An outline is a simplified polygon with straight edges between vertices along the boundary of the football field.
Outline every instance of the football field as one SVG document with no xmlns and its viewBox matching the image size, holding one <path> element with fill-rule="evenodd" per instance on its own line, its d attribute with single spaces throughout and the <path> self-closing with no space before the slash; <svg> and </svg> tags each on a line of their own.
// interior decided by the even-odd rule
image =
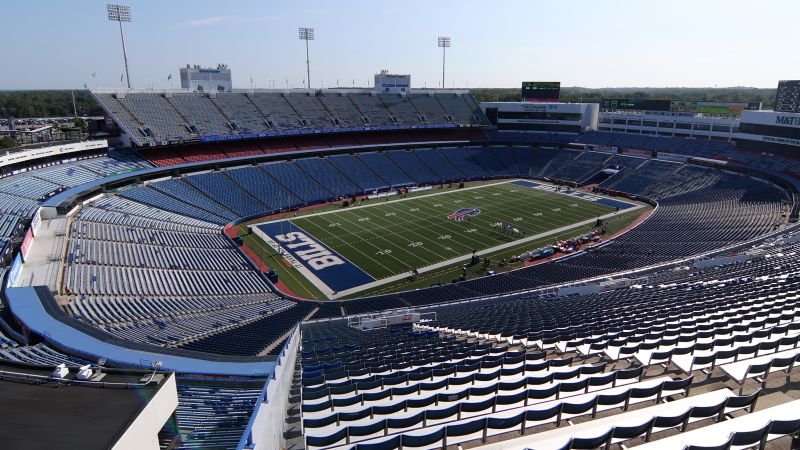
<svg viewBox="0 0 800 450">
<path fill-rule="evenodd" d="M 433 265 L 469 256 L 475 251 L 483 255 L 503 245 L 568 227 L 638 205 L 632 203 L 598 196 L 579 191 L 555 192 L 554 186 L 519 180 L 441 192 L 431 188 L 426 194 L 398 200 L 373 199 L 354 207 L 256 225 L 261 235 L 272 247 L 281 252 L 305 275 L 330 287 L 330 292 L 345 291 L 379 280 L 409 274 L 412 269 L 422 270 Z"/>
</svg>

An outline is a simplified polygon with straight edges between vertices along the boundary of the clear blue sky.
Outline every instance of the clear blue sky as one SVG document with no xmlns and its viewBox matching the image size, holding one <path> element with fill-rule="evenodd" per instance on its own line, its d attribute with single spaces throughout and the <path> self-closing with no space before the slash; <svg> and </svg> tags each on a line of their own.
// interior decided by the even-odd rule
<svg viewBox="0 0 800 450">
<path fill-rule="evenodd" d="M 276 79 L 276 87 L 301 87 L 305 74 L 304 43 L 297 38 L 297 26 L 313 26 L 318 40 L 311 42 L 311 86 L 365 85 L 379 69 L 411 74 L 413 86 L 437 86 L 441 77 L 441 51 L 436 46 L 437 34 L 453 37 L 447 58 L 447 87 L 518 87 L 522 80 L 560 80 L 565 86 L 741 86 L 774 87 L 779 79 L 800 79 L 800 60 L 795 50 L 800 39 L 800 2 L 796 0 L 654 0 L 575 0 L 571 1 L 499 0 L 309 1 L 130 0 L 134 21 L 125 28 L 133 87 L 168 88 L 167 76 L 172 72 L 176 88 L 178 68 L 186 63 L 206 65 L 228 64 L 233 70 L 234 87 L 249 88 L 251 76 L 258 88 Z M 0 68 L 0 89 L 78 88 L 84 85 L 118 88 L 123 65 L 117 24 L 106 21 L 105 0 L 6 0 L 0 8 L 0 28 L 3 38 Z"/>
</svg>

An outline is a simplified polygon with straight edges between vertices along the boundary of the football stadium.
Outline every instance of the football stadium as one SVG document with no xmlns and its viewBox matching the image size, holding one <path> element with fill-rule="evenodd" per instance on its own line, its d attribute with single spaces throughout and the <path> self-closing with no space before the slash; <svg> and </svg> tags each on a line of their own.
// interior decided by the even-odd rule
<svg viewBox="0 0 800 450">
<path fill-rule="evenodd" d="M 380 71 L 368 87 L 313 87 L 234 88 L 229 66 L 180 68 L 180 88 L 131 87 L 127 75 L 118 87 L 87 87 L 87 93 L 102 111 L 85 134 L 74 135 L 55 122 L 16 117 L 7 105 L 0 133 L 15 140 L 0 158 L 0 449 L 308 449 L 312 450 L 471 449 L 800 449 L 800 80 L 776 80 L 774 103 L 624 97 L 565 102 L 561 84 L 518 73 L 518 101 L 483 101 L 471 89 L 411 85 L 411 75 Z M 128 5 L 107 5 L 113 28 L 134 27 Z M 304 26 L 298 30 L 306 52 L 315 30 Z M 435 40 L 444 57 L 450 37 Z"/>
</svg>

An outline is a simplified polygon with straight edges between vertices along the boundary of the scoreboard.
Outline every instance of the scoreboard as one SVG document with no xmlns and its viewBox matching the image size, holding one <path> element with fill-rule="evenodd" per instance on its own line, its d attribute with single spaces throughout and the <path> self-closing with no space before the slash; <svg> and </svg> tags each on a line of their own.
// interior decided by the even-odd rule
<svg viewBox="0 0 800 450">
<path fill-rule="evenodd" d="M 779 112 L 800 112 L 800 80 L 781 80 L 778 85 L 775 102 L 774 111 Z"/>
<path fill-rule="evenodd" d="M 528 81 L 522 83 L 522 87 L 521 91 L 522 95 L 522 100 L 528 102 L 558 102 L 560 97 L 560 82 L 550 82 Z"/>
<path fill-rule="evenodd" d="M 646 99 L 630 98 L 628 99 L 603 99 L 601 102 L 601 109 L 612 110 L 624 110 L 647 111 L 671 111 L 671 100 L 662 100 Z"/>
<path fill-rule="evenodd" d="M 761 102 L 722 102 L 700 101 L 680 101 L 670 100 L 630 98 L 628 99 L 602 99 L 600 109 L 615 111 L 665 111 L 684 113 L 691 113 L 695 114 L 699 113 L 724 116 L 739 116 L 743 110 L 761 110 Z"/>
</svg>

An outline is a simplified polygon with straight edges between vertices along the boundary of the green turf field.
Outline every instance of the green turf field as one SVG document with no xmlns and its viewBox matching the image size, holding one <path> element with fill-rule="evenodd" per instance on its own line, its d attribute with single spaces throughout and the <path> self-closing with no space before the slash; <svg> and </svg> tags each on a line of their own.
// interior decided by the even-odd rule
<svg viewBox="0 0 800 450">
<path fill-rule="evenodd" d="M 499 183 L 474 188 L 442 192 L 431 190 L 431 194 L 396 201 L 370 200 L 365 207 L 344 209 L 329 213 L 293 218 L 291 222 L 353 263 L 376 279 L 409 272 L 410 268 L 420 268 L 494 247 L 521 239 L 520 235 L 512 236 L 494 230 L 491 225 L 499 221 L 511 224 L 528 236 L 535 235 L 588 220 L 613 212 L 615 208 L 576 198 L 507 183 Z M 447 218 L 461 208 L 480 208 L 480 214 L 461 221 Z"/>
</svg>

